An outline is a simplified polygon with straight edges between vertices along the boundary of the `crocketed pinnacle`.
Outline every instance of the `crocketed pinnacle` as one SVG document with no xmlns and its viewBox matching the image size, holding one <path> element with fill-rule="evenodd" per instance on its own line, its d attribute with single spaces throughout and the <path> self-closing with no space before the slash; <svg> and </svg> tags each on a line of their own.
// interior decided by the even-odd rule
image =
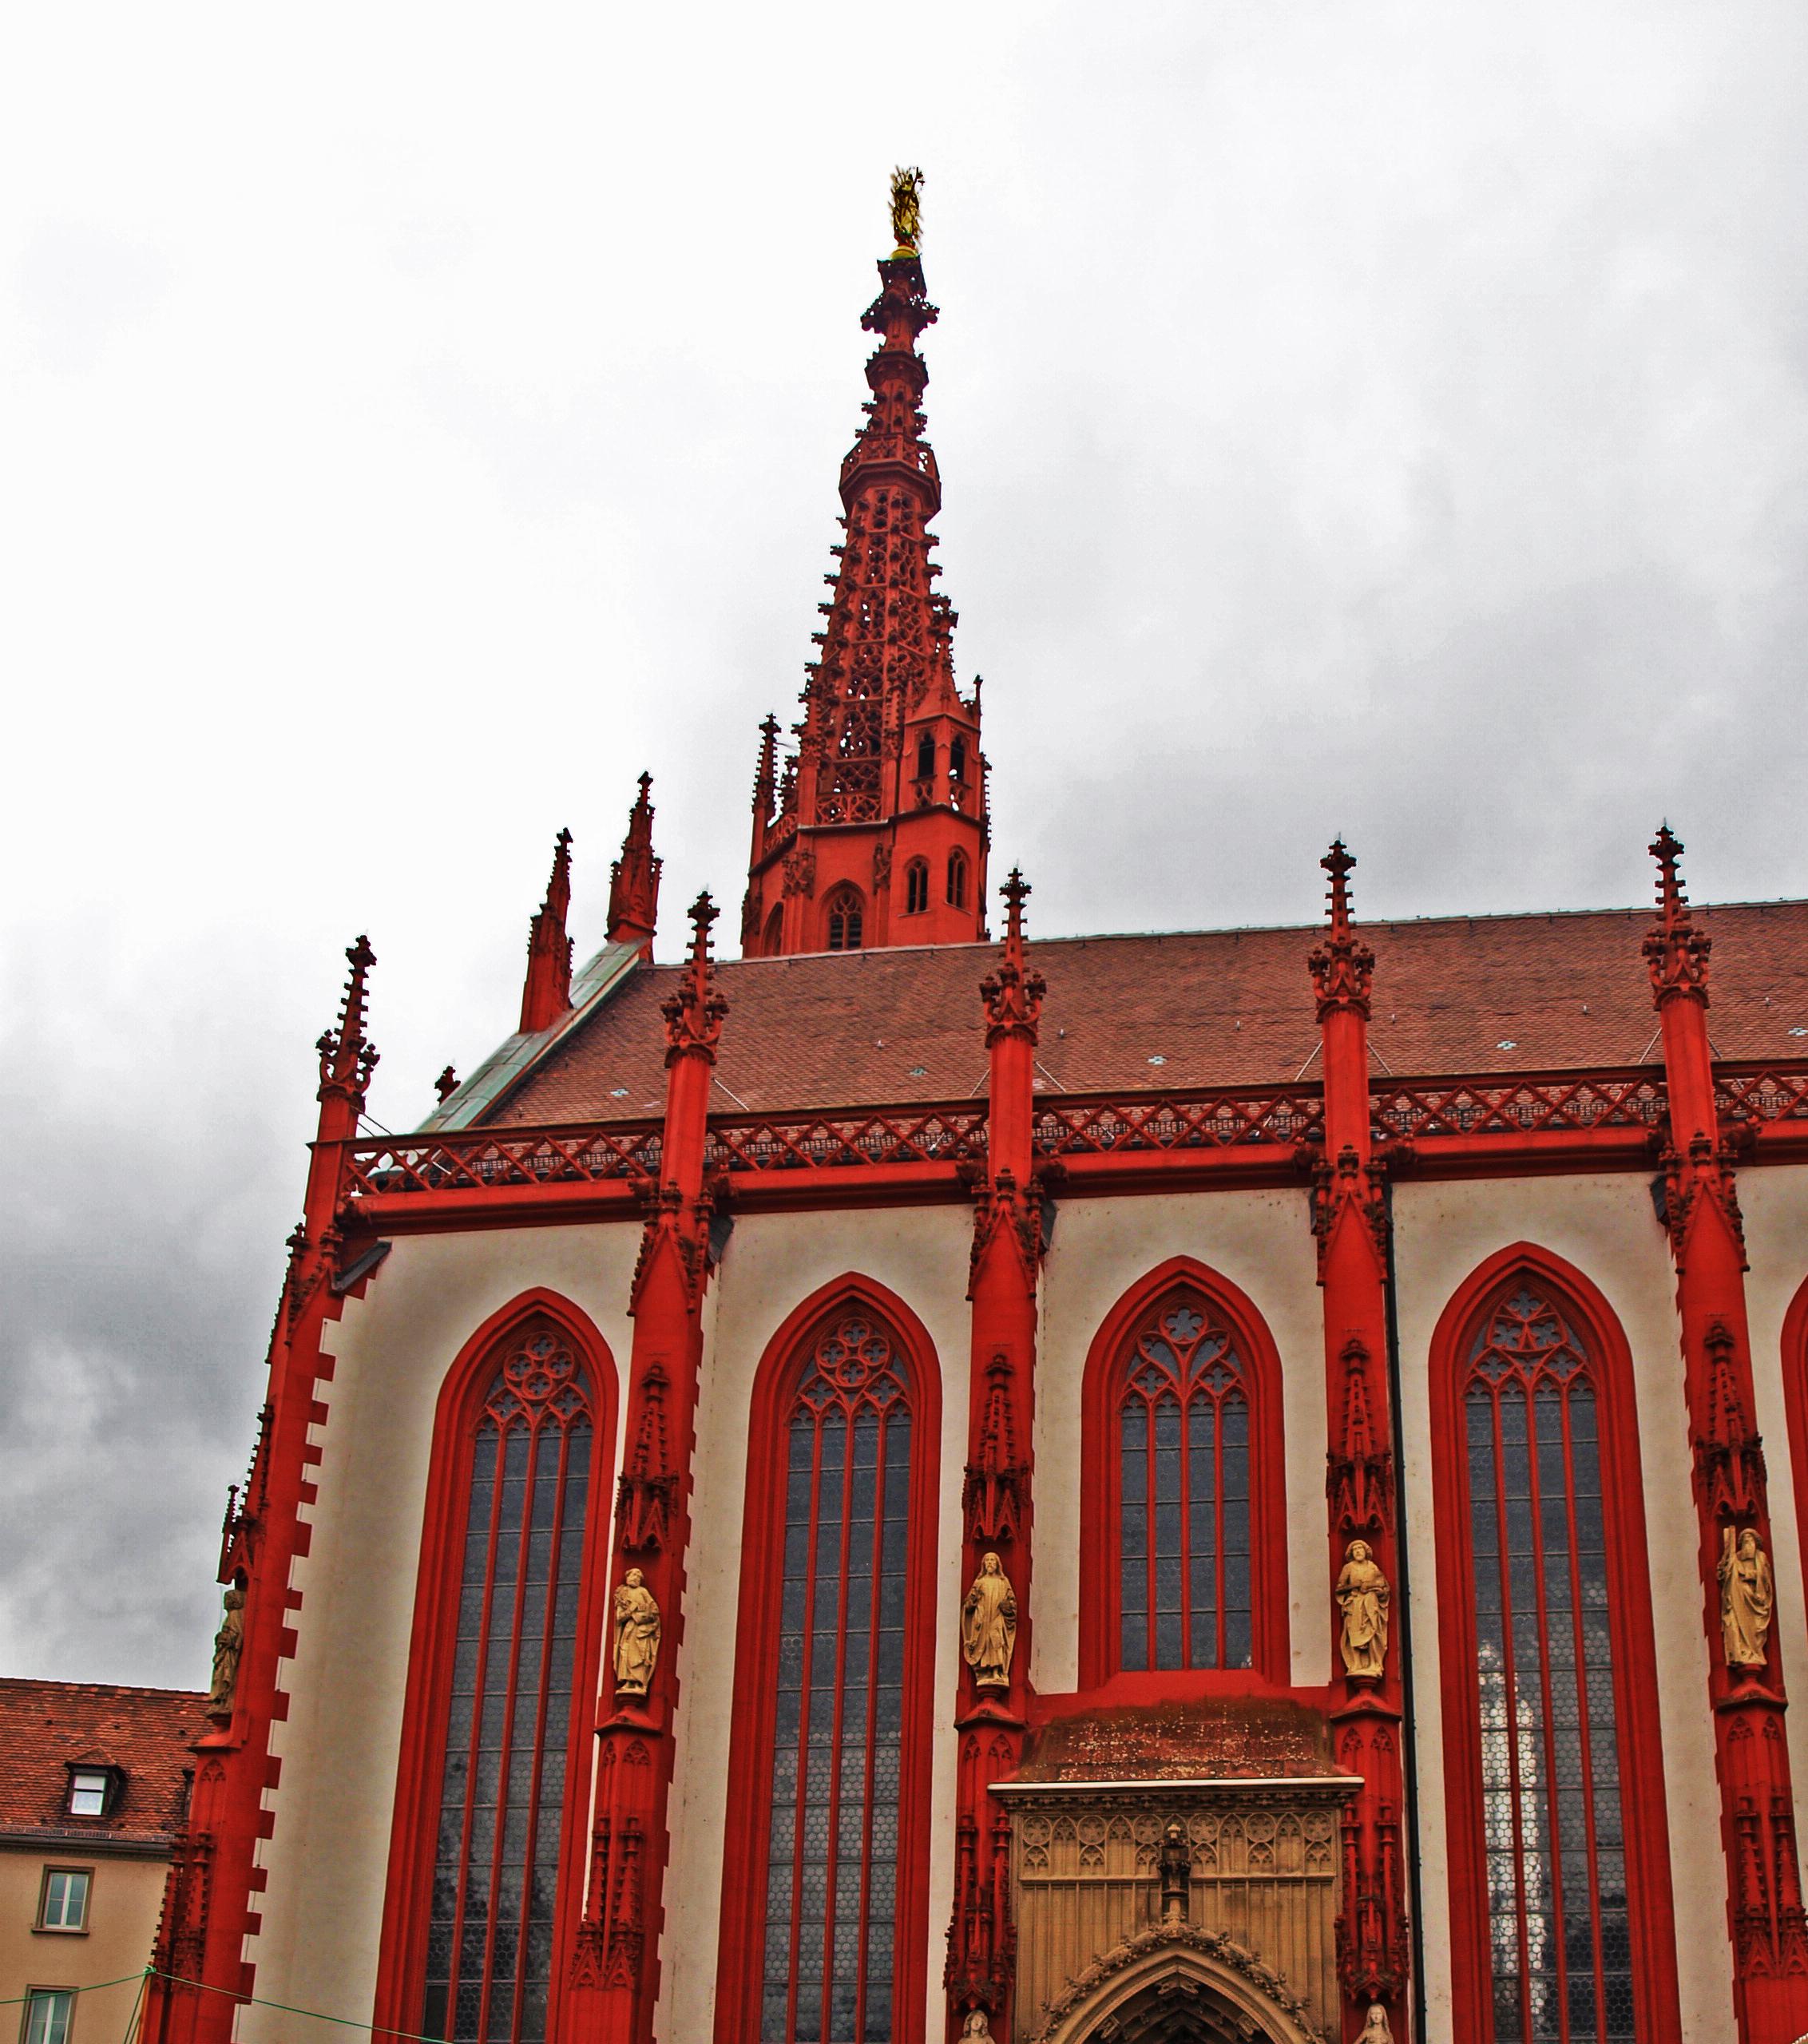
<svg viewBox="0 0 1808 2044">
<path fill-rule="evenodd" d="M 1327 940 L 1315 946 L 1307 958 L 1321 1021 L 1334 1009 L 1348 1008 L 1367 1016 L 1375 957 L 1372 949 L 1355 934 L 1351 917 L 1348 877 L 1357 862 L 1338 838 L 1320 862 L 1330 877 Z"/>
</svg>

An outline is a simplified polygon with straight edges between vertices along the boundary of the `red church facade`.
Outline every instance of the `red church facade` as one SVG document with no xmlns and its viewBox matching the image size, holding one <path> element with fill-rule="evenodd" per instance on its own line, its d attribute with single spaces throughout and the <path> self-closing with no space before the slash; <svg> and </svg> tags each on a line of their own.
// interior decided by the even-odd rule
<svg viewBox="0 0 1808 2044">
<path fill-rule="evenodd" d="M 1808 903 L 1691 907 L 1669 831 L 1658 835 L 1656 909 L 1362 925 L 1338 844 L 1322 928 L 1031 941 L 1016 872 L 986 941 L 988 813 L 978 690 L 961 693 L 930 551 L 941 482 L 923 434 L 922 335 L 934 316 L 910 233 L 879 266 L 866 422 L 841 472 L 844 537 L 791 754 L 762 727 L 739 960 L 716 960 L 708 897 L 693 905 L 684 962 L 654 964 L 659 866 L 644 779 L 612 881 L 605 945 L 574 975 L 568 840 L 532 925 L 519 1029 L 412 1135 L 363 1134 L 370 947 L 359 939 L 338 1023 L 320 1042 L 320 1123 L 276 1327 L 264 1422 L 220 1561 L 244 1604 L 171 1879 L 147 2023 L 161 2044 L 286 2035 L 272 2002 L 415 2036 L 594 2044 L 1366 2038 L 1792 2044 L 1808 2030 L 1808 1947 L 1794 1814 L 1808 1583 Z"/>
</svg>

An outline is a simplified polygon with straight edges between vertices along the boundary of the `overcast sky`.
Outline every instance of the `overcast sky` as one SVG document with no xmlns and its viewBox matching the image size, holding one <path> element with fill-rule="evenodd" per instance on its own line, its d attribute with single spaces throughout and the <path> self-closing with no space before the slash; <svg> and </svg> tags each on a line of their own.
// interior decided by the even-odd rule
<svg viewBox="0 0 1808 2044">
<path fill-rule="evenodd" d="M 634 776 L 654 773 L 668 954 L 700 885 L 738 906 L 757 719 L 794 711 L 854 428 L 890 165 L 922 164 L 941 548 L 962 679 L 983 672 L 999 855 L 1025 866 L 1041 933 L 1310 919 L 1334 830 L 1358 852 L 1358 907 L 1371 916 L 1645 901 L 1651 829 L 1668 814 L 1700 899 L 1808 893 L 1804 816 L 1808 322 L 1808 14 L 1790 4 L 1246 4 L 755 7 L 93 6 L 15 7 L 0 45 L 0 616 L 10 697 L 0 1060 L 0 1672 L 188 1685 L 205 1682 L 219 1507 L 249 1448 L 269 1322 L 312 1123 L 312 1052 L 359 929 L 375 942 L 375 1117 L 410 1126 L 448 1059 L 466 1071 L 513 1024 L 526 927 L 561 825 L 576 834 L 576 937 L 593 949 Z"/>
</svg>

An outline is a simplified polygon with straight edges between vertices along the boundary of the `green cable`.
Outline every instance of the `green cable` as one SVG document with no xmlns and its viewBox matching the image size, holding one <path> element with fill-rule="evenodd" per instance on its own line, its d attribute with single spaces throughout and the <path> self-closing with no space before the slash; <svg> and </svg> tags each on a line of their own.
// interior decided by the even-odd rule
<svg viewBox="0 0 1808 2044">
<path fill-rule="evenodd" d="M 59 1991 L 75 1995 L 90 1994 L 136 1980 L 139 1989 L 128 2019 L 125 2037 L 130 2038 L 148 1983 L 153 1979 L 202 1991 L 230 1994 L 235 2001 L 363 2031 L 370 2034 L 400 2040 L 400 2044 L 446 2044 L 443 2038 L 378 2026 L 255 1996 L 236 1994 L 234 1991 L 145 1967 L 141 1972 Z M 0 1998 L 0 2006 L 21 2005 L 33 1998 L 30 1994 Z"/>
<path fill-rule="evenodd" d="M 444 2038 L 382 2027 L 348 2018 L 343 2018 L 252 1995 L 238 1994 L 228 1989 L 148 1969 L 145 1978 L 154 1977 L 174 1984 L 202 1991 L 232 1994 L 234 2000 L 249 2005 L 266 2007 L 342 2026 L 355 2028 L 371 2034 L 402 2040 L 402 2044 L 445 2044 Z"/>
</svg>

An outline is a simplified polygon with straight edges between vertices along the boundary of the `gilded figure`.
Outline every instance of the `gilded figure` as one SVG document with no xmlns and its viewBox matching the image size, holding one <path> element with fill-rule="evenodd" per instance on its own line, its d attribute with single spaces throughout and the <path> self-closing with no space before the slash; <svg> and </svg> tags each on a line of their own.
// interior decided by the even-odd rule
<svg viewBox="0 0 1808 2044">
<path fill-rule="evenodd" d="M 1348 1544 L 1346 1563 L 1338 1579 L 1334 1595 L 1343 1614 L 1340 1649 L 1346 1674 L 1354 1681 L 1378 1681 L 1383 1674 L 1389 1634 L 1390 1586 L 1374 1559 L 1370 1543 L 1358 1539 Z"/>
<path fill-rule="evenodd" d="M 925 176 L 920 168 L 900 167 L 893 171 L 890 183 L 890 208 L 892 230 L 895 244 L 894 259 L 913 256 L 919 252 L 921 233 L 920 195 Z"/>
<path fill-rule="evenodd" d="M 661 1612 L 651 1591 L 645 1587 L 643 1572 L 637 1567 L 630 1569 L 613 1598 L 613 1669 L 617 1696 L 644 1697 L 649 1691 L 660 1649 L 662 1627 Z"/>
<path fill-rule="evenodd" d="M 1718 1567 L 1725 1659 L 1733 1670 L 1761 1669 L 1766 1662 L 1767 1639 L 1774 1610 L 1774 1588 L 1770 1563 L 1752 1528 L 1737 1531 L 1730 1525 L 1723 1530 L 1722 1554 Z"/>
<path fill-rule="evenodd" d="M 206 1707 L 209 1716 L 228 1717 L 232 1711 L 237 1671 L 243 1646 L 243 1610 L 246 1598 L 243 1585 L 236 1581 L 225 1589 L 223 1598 L 224 1619 L 214 1640 L 211 1686 Z"/>
<path fill-rule="evenodd" d="M 1017 1629 L 1017 1613 L 1013 1590 L 996 1552 L 988 1551 L 982 1555 L 980 1568 L 966 1596 L 962 1609 L 962 1650 L 979 1689 L 1008 1689 Z"/>
</svg>

